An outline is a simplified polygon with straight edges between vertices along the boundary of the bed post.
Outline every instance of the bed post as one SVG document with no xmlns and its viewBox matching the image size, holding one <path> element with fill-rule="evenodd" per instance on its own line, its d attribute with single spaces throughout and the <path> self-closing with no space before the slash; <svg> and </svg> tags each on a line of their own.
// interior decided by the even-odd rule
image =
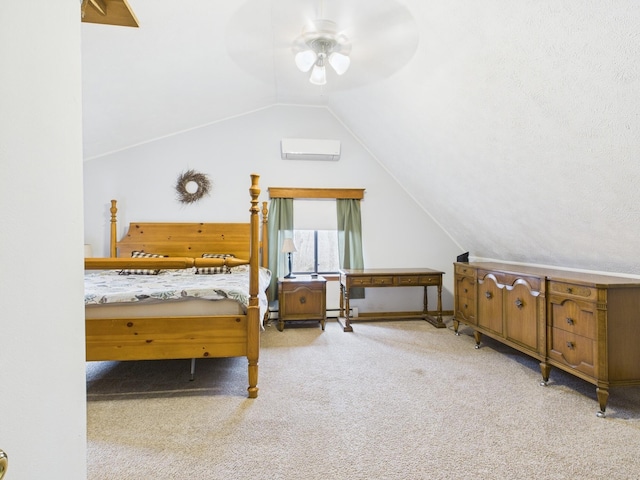
<svg viewBox="0 0 640 480">
<path fill-rule="evenodd" d="M 260 232 L 258 199 L 260 192 L 258 184 L 259 180 L 259 175 L 255 174 L 251 174 L 251 181 L 250 194 L 251 198 L 250 219 L 250 267 L 249 304 L 247 312 L 247 351 L 249 384 L 248 391 L 249 398 L 256 398 L 258 394 L 257 382 L 258 378 L 258 367 L 260 336 L 260 315 L 258 298 L 259 284 L 259 248 Z"/>
<path fill-rule="evenodd" d="M 111 199 L 111 206 L 110 210 L 111 214 L 110 227 L 110 257 L 114 258 L 117 257 L 117 224 L 116 215 L 117 213 L 116 200 Z"/>
<path fill-rule="evenodd" d="M 261 263 L 264 268 L 268 268 L 268 255 L 269 251 L 268 246 L 268 213 L 267 202 L 265 201 L 263 202 L 262 213 L 261 241 L 262 248 L 261 251 Z"/>
</svg>

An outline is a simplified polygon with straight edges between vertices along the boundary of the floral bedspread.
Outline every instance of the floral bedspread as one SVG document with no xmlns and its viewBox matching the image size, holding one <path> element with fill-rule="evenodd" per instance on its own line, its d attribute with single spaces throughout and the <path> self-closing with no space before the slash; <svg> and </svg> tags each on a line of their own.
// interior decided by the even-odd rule
<svg viewBox="0 0 640 480">
<path fill-rule="evenodd" d="M 233 268 L 231 274 L 195 274 L 196 268 L 176 270 L 164 270 L 156 275 L 119 275 L 117 271 L 85 271 L 85 305 L 96 305 L 116 303 L 141 302 L 153 300 L 165 300 L 182 299 L 189 297 L 211 300 L 232 299 L 243 305 L 245 312 L 249 301 L 249 273 L 248 266 Z M 265 292 L 271 277 L 270 270 L 261 267 L 259 273 L 259 304 L 262 318 L 268 307 L 268 302 Z"/>
</svg>

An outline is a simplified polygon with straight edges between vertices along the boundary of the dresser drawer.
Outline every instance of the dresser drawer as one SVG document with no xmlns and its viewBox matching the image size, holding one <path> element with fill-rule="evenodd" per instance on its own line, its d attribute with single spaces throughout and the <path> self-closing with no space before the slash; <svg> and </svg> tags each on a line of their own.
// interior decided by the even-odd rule
<svg viewBox="0 0 640 480">
<path fill-rule="evenodd" d="M 473 277 L 473 278 L 477 278 L 476 277 L 477 272 L 475 268 L 472 268 L 466 265 L 460 265 L 456 264 L 455 267 L 455 274 Z"/>
<path fill-rule="evenodd" d="M 578 335 L 556 328 L 550 329 L 549 348 L 549 358 L 566 365 L 594 378 L 597 374 L 595 366 L 597 359 L 597 342 L 589 338 Z"/>
<path fill-rule="evenodd" d="M 554 298 L 548 299 L 551 307 L 549 324 L 554 328 L 595 340 L 597 334 L 596 321 L 596 317 L 592 304 L 579 303 L 570 299 Z"/>
<path fill-rule="evenodd" d="M 349 285 L 354 287 L 365 286 L 371 286 L 372 284 L 372 278 L 370 277 L 353 277 L 349 279 Z"/>
<path fill-rule="evenodd" d="M 569 296 L 579 298 L 585 300 L 595 301 L 597 297 L 596 294 L 597 289 L 587 286 L 555 281 L 549 281 L 549 294 L 561 294 L 564 296 Z"/>
<path fill-rule="evenodd" d="M 458 319 L 460 321 L 467 323 L 475 324 L 476 313 L 475 298 L 469 298 L 461 296 L 456 298 L 455 315 Z"/>
<path fill-rule="evenodd" d="M 474 280 L 467 277 L 456 278 L 457 291 L 457 295 L 463 298 L 471 300 L 475 300 L 476 294 L 475 284 Z"/>
</svg>

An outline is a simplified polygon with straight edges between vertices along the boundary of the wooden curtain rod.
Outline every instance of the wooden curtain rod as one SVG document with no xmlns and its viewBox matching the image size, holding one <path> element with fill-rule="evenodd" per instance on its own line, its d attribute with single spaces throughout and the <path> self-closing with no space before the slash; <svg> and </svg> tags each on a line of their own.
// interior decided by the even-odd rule
<svg viewBox="0 0 640 480">
<path fill-rule="evenodd" d="M 363 200 L 365 189 L 349 188 L 298 188 L 276 187 L 271 187 L 268 189 L 270 198 L 287 198 L 310 199 L 352 199 Z"/>
</svg>

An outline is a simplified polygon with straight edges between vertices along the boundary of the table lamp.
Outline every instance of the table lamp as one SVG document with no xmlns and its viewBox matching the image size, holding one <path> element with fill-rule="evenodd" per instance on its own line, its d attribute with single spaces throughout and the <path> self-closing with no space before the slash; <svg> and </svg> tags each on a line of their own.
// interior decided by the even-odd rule
<svg viewBox="0 0 640 480">
<path fill-rule="evenodd" d="M 283 278 L 296 278 L 292 274 L 292 253 L 297 251 L 294 243 L 292 238 L 285 238 L 283 242 L 282 248 L 281 252 L 287 254 L 288 258 L 288 274 Z"/>
</svg>

